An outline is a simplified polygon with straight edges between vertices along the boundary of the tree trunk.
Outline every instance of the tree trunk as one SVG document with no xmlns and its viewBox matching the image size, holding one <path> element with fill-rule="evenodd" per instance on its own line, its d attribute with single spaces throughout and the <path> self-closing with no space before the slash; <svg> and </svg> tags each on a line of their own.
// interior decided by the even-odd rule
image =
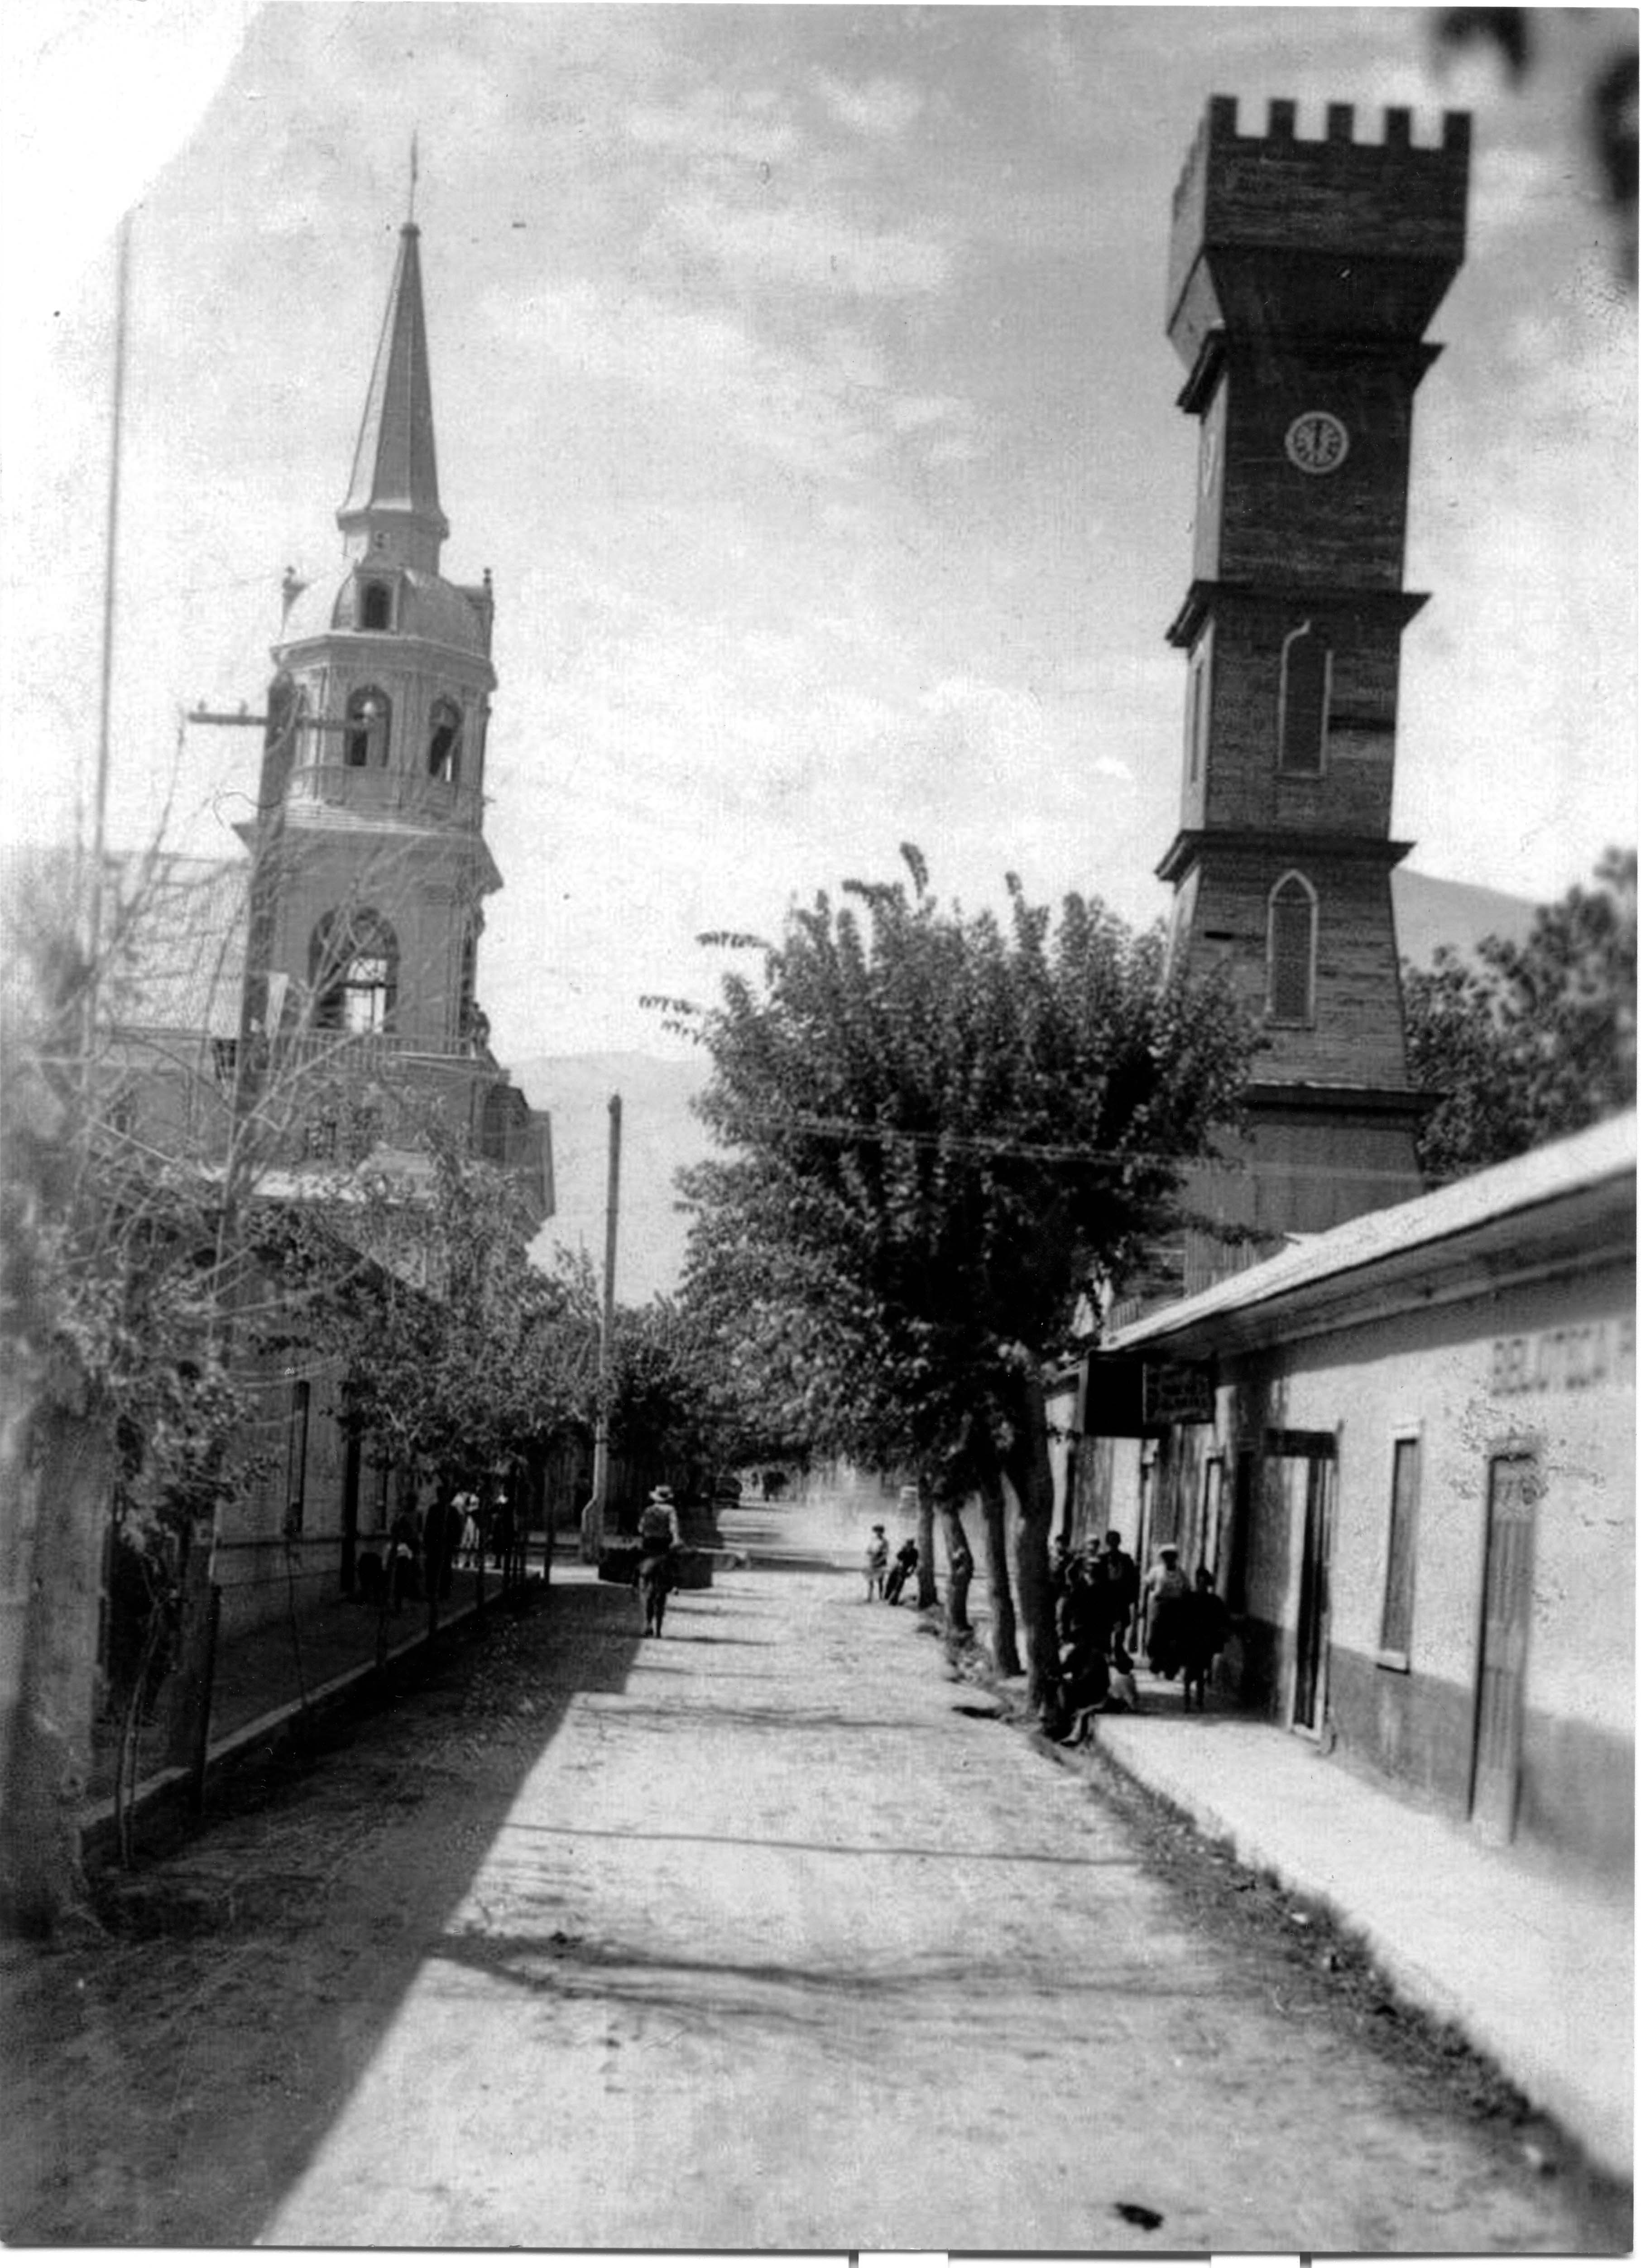
<svg viewBox="0 0 1641 2268">
<path fill-rule="evenodd" d="M 1041 1716 L 1054 1708 L 1058 1683 L 1053 1588 L 1049 1570 L 1049 1539 L 1054 1504 L 1054 1482 L 1049 1453 L 1047 1410 L 1040 1368 L 1028 1360 L 1019 1373 L 1014 1415 L 1013 1440 L 1004 1462 L 1016 1497 L 1015 1561 L 1019 1583 L 1020 1616 L 1027 1646 L 1029 1705 Z"/>
<path fill-rule="evenodd" d="M 916 1604 L 920 1610 L 933 1608 L 938 1602 L 934 1563 L 936 1506 L 933 1486 L 926 1475 L 920 1475 L 917 1485 L 918 1498 L 917 1541 L 918 1550 Z"/>
<path fill-rule="evenodd" d="M 202 1727 L 208 1742 L 212 1675 L 211 1540 L 210 1523 L 199 1517 L 190 1524 L 181 1570 L 178 1638 L 168 1714 L 166 1760 L 172 1765 L 191 1765 L 198 1751 Z"/>
<path fill-rule="evenodd" d="M 945 1537 L 948 1571 L 946 1616 L 947 1634 L 965 1637 L 971 1629 L 966 1607 L 974 1565 L 961 1517 L 960 1502 L 954 1499 L 939 1506 Z"/>
<path fill-rule="evenodd" d="M 48 1934 L 83 1894 L 78 1815 L 90 1770 L 101 1571 L 111 1501 L 114 1454 L 104 1428 L 90 1415 L 52 1405 L 39 1413 L 28 1602 L 0 1804 L 0 1901 L 13 1926 L 31 1934 Z M 11 1490 L 30 1485 L 15 1469 L 5 1477 Z"/>
<path fill-rule="evenodd" d="M 981 1501 L 991 1616 L 991 1654 L 994 1669 L 1001 1676 L 1019 1675 L 1021 1667 L 1017 1638 L 1015 1611 L 1006 1545 L 1006 1508 L 1001 1469 L 989 1443 L 975 1440 L 976 1476 Z"/>
</svg>

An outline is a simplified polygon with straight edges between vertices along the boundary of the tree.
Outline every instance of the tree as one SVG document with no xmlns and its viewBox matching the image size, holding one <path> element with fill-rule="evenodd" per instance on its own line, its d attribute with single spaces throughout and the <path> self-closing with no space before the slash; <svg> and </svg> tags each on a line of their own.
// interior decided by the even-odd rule
<svg viewBox="0 0 1641 2268">
<path fill-rule="evenodd" d="M 46 1933 L 78 1901 L 77 1805 L 85 1778 L 97 1670 L 100 1568 L 114 1545 L 114 1611 L 132 1601 L 141 1622 L 111 1653 L 129 1736 L 151 1684 L 158 1641 L 201 1521 L 253 1478 L 254 1462 L 243 1447 L 245 1401 L 232 1374 L 224 1307 L 241 1278 L 246 1256 L 233 1225 L 254 1152 L 231 1150 L 210 1174 L 166 1122 L 139 1132 L 128 1116 L 129 1052 L 121 1030 L 130 1000 L 123 962 L 154 892 L 152 856 L 111 897 L 93 946 L 60 873 L 18 875 L 6 902 L 0 1093 L 0 1493 L 7 1559 L 25 1578 L 27 1613 L 7 1631 L 4 1744 L 0 1767 L 4 1857 L 0 1900 L 17 1926 Z"/>
<path fill-rule="evenodd" d="M 350 1431 L 373 1442 L 382 1461 L 464 1484 L 504 1469 L 585 1415 L 596 1377 L 597 1303 L 585 1266 L 548 1276 L 530 1263 L 526 1250 L 534 1224 L 511 1177 L 473 1156 L 465 1140 L 430 1116 L 423 1130 L 423 1163 L 414 1174 L 357 1177 L 282 1217 L 279 1261 L 302 1344 L 336 1362 L 342 1375 L 342 1417 Z M 339 1270 L 335 1256 L 339 1244 L 364 1258 L 364 1266 Z"/>
<path fill-rule="evenodd" d="M 1429 19 L 1438 55 L 1479 44 L 1498 56 L 1512 88 L 1520 88 L 1545 59 L 1547 48 L 1566 35 L 1568 19 L 1598 18 L 1604 35 L 1601 52 L 1582 83 L 1581 114 L 1573 123 L 1569 138 L 1583 144 L 1598 190 L 1620 230 L 1620 272 L 1633 288 L 1636 268 L 1637 169 L 1637 51 L 1631 11 L 1463 7 L 1439 9 Z"/>
<path fill-rule="evenodd" d="M 840 1410 L 873 1371 L 866 1410 L 890 1410 L 924 1463 L 1008 1484 L 1031 1700 L 1047 1705 L 1056 1671 L 1047 1543 L 1053 1504 L 1044 1395 L 1044 1366 L 1070 1349 L 1078 1304 L 1133 1265 L 1170 1219 L 1184 1168 L 1209 1153 L 1211 1128 L 1234 1111 L 1253 1038 L 1226 991 L 1167 974 L 1159 935 L 1135 938 L 1099 902 L 1068 896 L 1056 920 L 1010 880 L 1008 919 L 941 907 L 930 894 L 920 853 L 904 852 L 914 886 L 846 884 L 841 907 L 823 896 L 790 917 L 781 945 L 763 949 L 761 979 L 728 975 L 720 1005 L 693 1020 L 714 1066 L 700 1107 L 731 1159 L 696 1174 L 692 1244 L 740 1240 L 790 1311 L 807 1314 L 816 1392 Z"/>
<path fill-rule="evenodd" d="M 1633 1105 L 1636 1090 L 1637 854 L 1610 849 L 1596 868 L 1593 888 L 1576 886 L 1557 902 L 1540 907 L 1524 943 L 1490 936 L 1470 961 L 1452 948 L 1439 948 L 1431 968 L 1403 971 L 1409 1072 L 1415 1085 L 1439 1095 L 1420 1131 L 1418 1160 L 1425 1174 L 1438 1182 L 1480 1169 Z"/>
</svg>

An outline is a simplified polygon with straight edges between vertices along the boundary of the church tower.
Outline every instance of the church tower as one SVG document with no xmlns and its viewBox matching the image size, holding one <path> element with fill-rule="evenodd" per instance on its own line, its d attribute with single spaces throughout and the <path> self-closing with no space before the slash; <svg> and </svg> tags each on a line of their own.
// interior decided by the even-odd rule
<svg viewBox="0 0 1641 2268">
<path fill-rule="evenodd" d="M 1213 97 L 1174 197 L 1166 330 L 1188 373 L 1178 403 L 1199 423 L 1199 480 L 1190 586 L 1168 635 L 1188 660 L 1181 827 L 1158 872 L 1174 886 L 1173 952 L 1199 970 L 1225 961 L 1268 1042 L 1255 1063 L 1245 1168 L 1203 1180 L 1191 1194 L 1245 1257 L 1287 1233 L 1315 1231 L 1419 1192 L 1414 1146 L 1421 1100 L 1409 1085 L 1389 876 L 1409 846 L 1390 836 L 1401 636 L 1424 600 L 1402 586 L 1412 412 L 1417 386 L 1439 351 L 1423 334 L 1463 259 L 1469 120 L 1447 114 L 1439 148 L 1414 147 L 1407 111 L 1387 112 L 1382 144 L 1358 144 L 1350 106 L 1329 106 L 1324 140 L 1299 140 L 1291 101 L 1272 101 L 1265 134 L 1239 132 L 1236 100 Z M 1198 1235 L 1188 1242 L 1186 1290 L 1224 1272 L 1225 1254 Z"/>
<path fill-rule="evenodd" d="M 316 1094 L 327 1077 L 336 1103 L 305 1109 L 302 1138 L 307 1156 L 359 1154 L 377 1141 L 414 1143 L 414 1116 L 430 1106 L 469 1134 L 479 1154 L 526 1169 L 541 1158 L 541 1130 L 497 1067 L 474 990 L 483 898 L 501 883 L 482 833 L 485 742 L 496 675 L 490 659 L 493 606 L 489 584 L 456 585 L 440 572 L 448 523 L 439 501 L 417 226 L 405 224 L 346 496 L 337 513 L 346 564 L 339 580 L 285 581 L 283 634 L 275 647 L 257 821 L 246 832 L 254 852 L 246 1024 L 284 1065 L 310 1064 Z"/>
</svg>

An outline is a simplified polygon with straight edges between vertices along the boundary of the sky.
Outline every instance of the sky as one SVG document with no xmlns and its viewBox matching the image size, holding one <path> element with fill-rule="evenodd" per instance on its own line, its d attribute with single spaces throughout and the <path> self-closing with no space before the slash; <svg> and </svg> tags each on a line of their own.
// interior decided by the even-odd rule
<svg viewBox="0 0 1641 2268">
<path fill-rule="evenodd" d="M 1162 324 L 1170 194 L 1208 96 L 1240 95 L 1247 130 L 1284 94 L 1315 135 L 1325 100 L 1352 100 L 1368 140 L 1385 103 L 1410 105 L 1428 144 L 1445 105 L 1476 114 L 1468 262 L 1431 327 L 1446 349 L 1418 395 L 1407 582 L 1433 596 L 1405 638 L 1394 825 L 1424 872 L 1543 899 L 1587 875 L 1605 844 L 1635 840 L 1635 317 L 1577 132 L 1584 69 L 1633 15 L 1547 11 L 1547 54 L 1521 94 L 1478 58 L 1437 71 L 1426 14 L 1398 10 L 248 4 L 248 0 L 66 0 L 7 16 L 3 454 L 4 737 L 0 833 L 61 839 L 88 804 L 97 749 L 117 223 L 133 213 L 111 716 L 110 840 L 231 852 L 254 783 L 259 735 L 178 723 L 188 706 L 261 708 L 284 569 L 341 578 L 342 499 L 408 195 L 413 132 L 448 576 L 495 580 L 497 672 L 485 827 L 506 886 L 489 903 L 477 984 L 500 1057 L 680 1048 L 641 996 L 711 997 L 722 961 L 702 932 L 776 932 L 785 908 L 924 849 L 936 888 L 971 907 L 999 901 L 1010 870 L 1041 900 L 1078 888 L 1143 923 L 1166 904 L 1153 870 L 1177 825 L 1184 670 L 1162 636 L 1188 584 L 1196 436 Z"/>
</svg>

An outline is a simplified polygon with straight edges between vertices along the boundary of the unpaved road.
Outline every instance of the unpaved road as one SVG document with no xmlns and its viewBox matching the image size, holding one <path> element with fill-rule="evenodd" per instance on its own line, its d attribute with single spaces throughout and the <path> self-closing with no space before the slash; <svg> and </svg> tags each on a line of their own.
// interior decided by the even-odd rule
<svg viewBox="0 0 1641 2268">
<path fill-rule="evenodd" d="M 545 1608 L 452 1661 L 437 1682 L 144 1877 L 145 1933 L 5 1956 L 4 2235 L 14 2242 L 715 2249 L 1573 2252 L 1611 2245 L 1565 2191 L 1323 2017 L 1286 2001 L 1257 1942 L 1195 1927 L 1119 1815 L 1017 1731 L 981 1718 L 911 1613 L 865 1605 L 859 1577 L 797 1564 L 733 1572 L 675 1602 L 665 1637 L 640 1639 L 630 1596 L 560 1570 Z"/>
</svg>

